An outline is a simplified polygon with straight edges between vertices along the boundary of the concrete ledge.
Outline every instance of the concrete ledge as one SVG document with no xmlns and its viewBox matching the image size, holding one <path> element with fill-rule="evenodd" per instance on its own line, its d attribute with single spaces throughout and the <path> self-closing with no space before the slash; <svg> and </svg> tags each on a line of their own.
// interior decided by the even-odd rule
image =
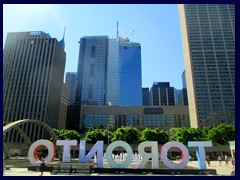
<svg viewBox="0 0 240 180">
<path fill-rule="evenodd" d="M 192 175 L 190 174 L 195 175 L 215 175 L 217 174 L 215 169 L 208 169 L 204 170 L 194 169 L 157 169 L 139 169 L 121 168 L 117 169 L 113 168 L 92 168 L 91 172 L 94 173 L 117 173 L 115 174 L 124 173 L 143 174 L 151 173 L 154 174 L 167 174 L 171 175 L 176 174 L 187 175 L 185 174 Z"/>
</svg>

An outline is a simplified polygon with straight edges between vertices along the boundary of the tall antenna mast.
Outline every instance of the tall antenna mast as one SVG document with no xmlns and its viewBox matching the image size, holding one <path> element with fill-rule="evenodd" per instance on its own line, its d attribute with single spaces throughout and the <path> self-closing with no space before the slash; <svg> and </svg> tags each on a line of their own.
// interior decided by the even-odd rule
<svg viewBox="0 0 240 180">
<path fill-rule="evenodd" d="M 116 38 L 118 41 L 119 37 L 118 24 L 118 20 L 117 23 L 117 33 Z"/>
</svg>

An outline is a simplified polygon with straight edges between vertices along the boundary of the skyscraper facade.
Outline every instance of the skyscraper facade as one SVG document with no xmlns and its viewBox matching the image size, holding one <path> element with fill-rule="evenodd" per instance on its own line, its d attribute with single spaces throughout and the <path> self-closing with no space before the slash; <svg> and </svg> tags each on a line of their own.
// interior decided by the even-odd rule
<svg viewBox="0 0 240 180">
<path fill-rule="evenodd" d="M 79 60 L 77 76 L 76 93 L 75 101 L 78 103 L 89 105 L 99 105 L 101 106 L 110 104 L 113 105 L 127 106 L 131 105 L 138 106 L 142 106 L 142 91 L 141 68 L 141 47 L 139 43 L 131 42 L 127 39 L 122 39 L 118 40 L 114 39 L 110 39 L 106 36 L 90 36 L 81 38 L 80 43 Z"/>
<path fill-rule="evenodd" d="M 174 88 L 174 95 L 175 105 L 178 106 L 179 105 L 178 96 L 181 91 L 182 90 L 178 89 Z"/>
<path fill-rule="evenodd" d="M 76 81 L 77 73 L 75 72 L 67 72 L 66 75 L 65 82 L 67 86 L 69 89 L 69 100 L 68 104 L 73 104 L 75 102 L 76 86 Z"/>
<path fill-rule="evenodd" d="M 173 106 L 175 105 L 174 92 L 174 88 L 172 87 L 170 87 L 170 83 L 168 82 L 154 82 L 153 85 L 150 90 L 150 105 L 153 106 Z"/>
<path fill-rule="evenodd" d="M 235 4 L 188 4 L 186 5 L 179 5 L 179 10 L 184 56 L 187 89 L 191 127 L 208 128 L 212 128 L 222 123 L 226 124 L 235 125 Z"/>
<path fill-rule="evenodd" d="M 178 105 L 181 106 L 187 106 L 188 105 L 187 90 L 186 88 L 183 88 L 179 93 L 177 97 L 178 99 Z"/>
<path fill-rule="evenodd" d="M 108 105 L 109 103 L 112 105 L 118 105 L 119 103 L 119 66 L 118 68 L 119 62 L 119 41 L 116 39 L 109 39 L 108 55 L 107 72 L 107 81 L 106 102 Z"/>
<path fill-rule="evenodd" d="M 87 36 L 80 39 L 80 43 L 79 58 L 78 65 L 76 91 L 76 96 L 75 98 L 77 103 L 80 103 L 90 105 L 106 105 L 106 90 L 107 82 L 106 84 L 107 70 L 108 36 Z"/>
<path fill-rule="evenodd" d="M 186 85 L 186 80 L 185 69 L 182 74 L 182 84 L 183 88 L 187 88 Z"/>
<path fill-rule="evenodd" d="M 4 47 L 3 64 L 3 97 L 4 111 L 3 118 L 5 123 L 7 123 L 23 119 L 29 119 L 38 120 L 46 123 L 53 128 L 58 128 L 59 114 L 61 101 L 61 97 L 66 56 L 64 49 L 56 38 L 51 38 L 50 35 L 43 32 L 38 31 L 36 32 L 24 32 L 8 33 Z M 45 132 L 42 128 L 36 125 L 28 123 L 23 128 L 24 132 L 27 134 L 31 141 L 46 137 L 47 132 Z M 21 141 L 21 137 L 14 130 L 7 134 L 6 140 L 9 142 Z"/>
<path fill-rule="evenodd" d="M 64 83 L 63 82 L 61 97 L 60 111 L 59 113 L 58 128 L 59 129 L 66 129 L 66 124 L 67 112 L 67 108 L 69 101 L 69 90 L 68 86 Z"/>
<path fill-rule="evenodd" d="M 142 88 L 142 100 L 143 106 L 148 106 L 149 104 L 149 88 Z"/>
<path fill-rule="evenodd" d="M 127 39 L 123 39 L 125 40 L 120 39 L 119 46 L 119 105 L 122 106 L 141 106 L 142 104 L 142 84 L 141 65 L 141 47 L 140 43 L 132 42 Z"/>
<path fill-rule="evenodd" d="M 186 80 L 185 69 L 182 74 L 182 84 L 183 88 L 182 89 L 179 93 L 177 97 L 178 99 L 178 105 L 182 106 L 185 105 L 183 106 L 188 106 L 188 100 L 187 93 Z"/>
</svg>

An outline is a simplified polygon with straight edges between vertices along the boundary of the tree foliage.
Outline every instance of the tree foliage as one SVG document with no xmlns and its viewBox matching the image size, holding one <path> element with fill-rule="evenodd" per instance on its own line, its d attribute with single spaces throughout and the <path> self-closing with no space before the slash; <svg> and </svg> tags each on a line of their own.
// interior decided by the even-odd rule
<svg viewBox="0 0 240 180">
<path fill-rule="evenodd" d="M 84 139 L 89 143 L 93 143 L 93 144 L 97 142 L 99 140 L 103 140 L 105 145 L 106 144 L 107 144 L 109 140 L 109 143 L 112 137 L 112 132 L 109 131 L 105 129 L 99 128 L 92 128 L 88 130 L 86 134 Z"/>
<path fill-rule="evenodd" d="M 229 125 L 222 124 L 218 126 L 213 128 L 210 131 L 209 129 L 208 135 L 208 139 L 212 141 L 213 144 L 222 144 L 220 145 L 228 144 L 228 140 L 229 141 L 235 140 L 235 130 L 233 126 Z"/>
<path fill-rule="evenodd" d="M 122 127 L 117 129 L 117 130 L 113 132 L 113 138 L 111 139 L 112 143 L 114 141 L 121 140 L 127 142 L 129 144 L 138 144 L 140 141 L 140 132 L 137 128 L 128 126 L 122 126 Z"/>
<path fill-rule="evenodd" d="M 58 137 L 58 140 L 80 140 L 81 136 L 80 133 L 76 132 L 78 131 L 72 130 L 67 130 L 63 129 L 59 130 L 54 128 L 53 130 Z M 50 140 L 53 141 L 52 136 Z"/>
<path fill-rule="evenodd" d="M 163 130 L 161 130 L 157 128 L 153 129 L 145 128 L 141 133 L 141 141 L 157 141 L 159 145 L 160 144 L 164 144 L 169 141 L 169 137 L 168 133 Z"/>
<path fill-rule="evenodd" d="M 103 140 L 105 144 L 107 144 L 117 140 L 121 140 L 126 142 L 130 144 L 137 144 L 143 141 L 158 141 L 158 144 L 164 144 L 169 141 L 177 141 L 187 145 L 188 141 L 210 141 L 214 144 L 222 144 L 220 145 L 228 144 L 228 140 L 229 141 L 235 140 L 235 128 L 229 125 L 222 124 L 218 126 L 209 130 L 208 129 L 188 128 L 182 127 L 184 128 L 172 128 L 167 132 L 164 131 L 157 128 L 153 129 L 146 128 L 140 132 L 136 127 L 125 126 L 121 126 L 123 127 L 117 129 L 113 132 L 107 130 L 101 125 L 94 127 L 90 128 L 86 133 L 84 139 L 89 143 L 95 143 L 99 140 Z M 80 140 L 81 136 L 77 131 L 73 130 L 61 130 L 53 129 L 57 135 L 59 140 Z M 52 137 L 50 140 L 53 141 Z"/>
<path fill-rule="evenodd" d="M 186 145 L 187 145 L 188 141 L 202 141 L 206 140 L 206 136 L 202 131 L 202 130 L 195 128 L 180 128 L 180 130 L 179 128 L 171 138 L 171 140 L 177 141 L 182 143 Z"/>
</svg>

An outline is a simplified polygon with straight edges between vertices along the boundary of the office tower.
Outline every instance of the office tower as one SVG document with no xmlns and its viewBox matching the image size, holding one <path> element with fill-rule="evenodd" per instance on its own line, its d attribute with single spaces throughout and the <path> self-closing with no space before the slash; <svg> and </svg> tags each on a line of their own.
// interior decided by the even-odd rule
<svg viewBox="0 0 240 180">
<path fill-rule="evenodd" d="M 188 105 L 188 100 L 187 93 L 186 82 L 185 69 L 182 74 L 182 83 L 183 87 L 181 91 L 179 93 L 177 97 L 178 99 L 178 105 L 183 106 L 183 105 L 186 106 Z"/>
<path fill-rule="evenodd" d="M 235 4 L 188 4 L 186 5 L 179 5 L 179 10 L 184 58 L 187 88 L 191 126 L 201 128 L 211 128 L 223 123 L 233 125 L 235 124 Z"/>
<path fill-rule="evenodd" d="M 120 38 L 119 43 L 119 105 L 122 106 L 141 106 L 142 104 L 142 91 L 141 60 L 141 47 L 140 43 L 132 42 L 127 38 L 123 39 Z"/>
<path fill-rule="evenodd" d="M 108 36 L 86 36 L 80 39 L 80 45 L 79 56 L 77 76 L 76 93 L 75 102 L 90 105 L 100 105 L 102 106 L 106 104 L 106 85 L 107 87 L 106 80 L 107 65 L 108 43 Z"/>
<path fill-rule="evenodd" d="M 188 89 L 184 88 L 179 92 L 177 99 L 178 97 L 178 105 L 181 106 L 187 106 L 188 104 L 187 90 Z"/>
<path fill-rule="evenodd" d="M 142 104 L 142 91 L 141 68 L 141 47 L 139 43 L 132 42 L 127 39 L 120 38 L 120 40 L 110 39 L 106 36 L 90 36 L 81 38 L 80 43 L 79 59 L 76 89 L 76 103 L 80 103 L 88 105 L 99 105 L 101 106 L 110 104 L 124 106 L 130 105 L 141 106 Z"/>
<path fill-rule="evenodd" d="M 187 88 L 186 85 L 186 80 L 185 69 L 182 74 L 182 84 L 183 88 Z"/>
<path fill-rule="evenodd" d="M 3 96 L 4 112 L 3 118 L 5 122 L 11 122 L 23 119 L 29 119 L 38 120 L 46 123 L 53 128 L 58 128 L 59 115 L 62 89 L 66 56 L 64 49 L 60 44 L 56 38 L 51 38 L 50 35 L 43 32 L 38 31 L 36 32 L 18 32 L 8 33 L 4 49 L 3 62 L 3 88 L 4 92 Z M 47 132 L 37 125 L 29 123 L 23 126 L 23 129 L 30 139 L 32 141 L 46 137 L 49 133 Z M 6 140 L 16 142 L 16 141 L 20 142 L 22 140 L 15 129 L 7 134 Z"/>
<path fill-rule="evenodd" d="M 150 105 L 153 106 L 173 106 L 175 105 L 174 94 L 174 88 L 172 87 L 170 87 L 170 83 L 168 82 L 154 82 L 153 85 L 150 90 Z"/>
<path fill-rule="evenodd" d="M 59 114 L 58 129 L 66 129 L 66 124 L 67 112 L 67 108 L 69 101 L 69 90 L 68 86 L 64 83 L 63 82 L 61 97 L 60 111 Z"/>
<path fill-rule="evenodd" d="M 178 100 L 178 96 L 181 91 L 182 90 L 174 88 L 174 95 L 175 105 L 178 106 L 179 104 Z"/>
<path fill-rule="evenodd" d="M 149 104 L 149 88 L 142 88 L 142 98 L 143 106 L 148 106 Z"/>
<path fill-rule="evenodd" d="M 67 86 L 69 89 L 69 100 L 68 104 L 73 104 L 75 101 L 76 85 L 76 79 L 77 73 L 75 72 L 67 72 L 66 75 L 65 82 Z"/>
<path fill-rule="evenodd" d="M 107 72 L 107 84 L 106 103 L 109 104 L 109 103 L 112 105 L 118 105 L 119 103 L 119 66 L 118 68 L 119 62 L 118 64 L 119 58 L 119 41 L 115 39 L 109 39 L 108 55 Z"/>
</svg>

